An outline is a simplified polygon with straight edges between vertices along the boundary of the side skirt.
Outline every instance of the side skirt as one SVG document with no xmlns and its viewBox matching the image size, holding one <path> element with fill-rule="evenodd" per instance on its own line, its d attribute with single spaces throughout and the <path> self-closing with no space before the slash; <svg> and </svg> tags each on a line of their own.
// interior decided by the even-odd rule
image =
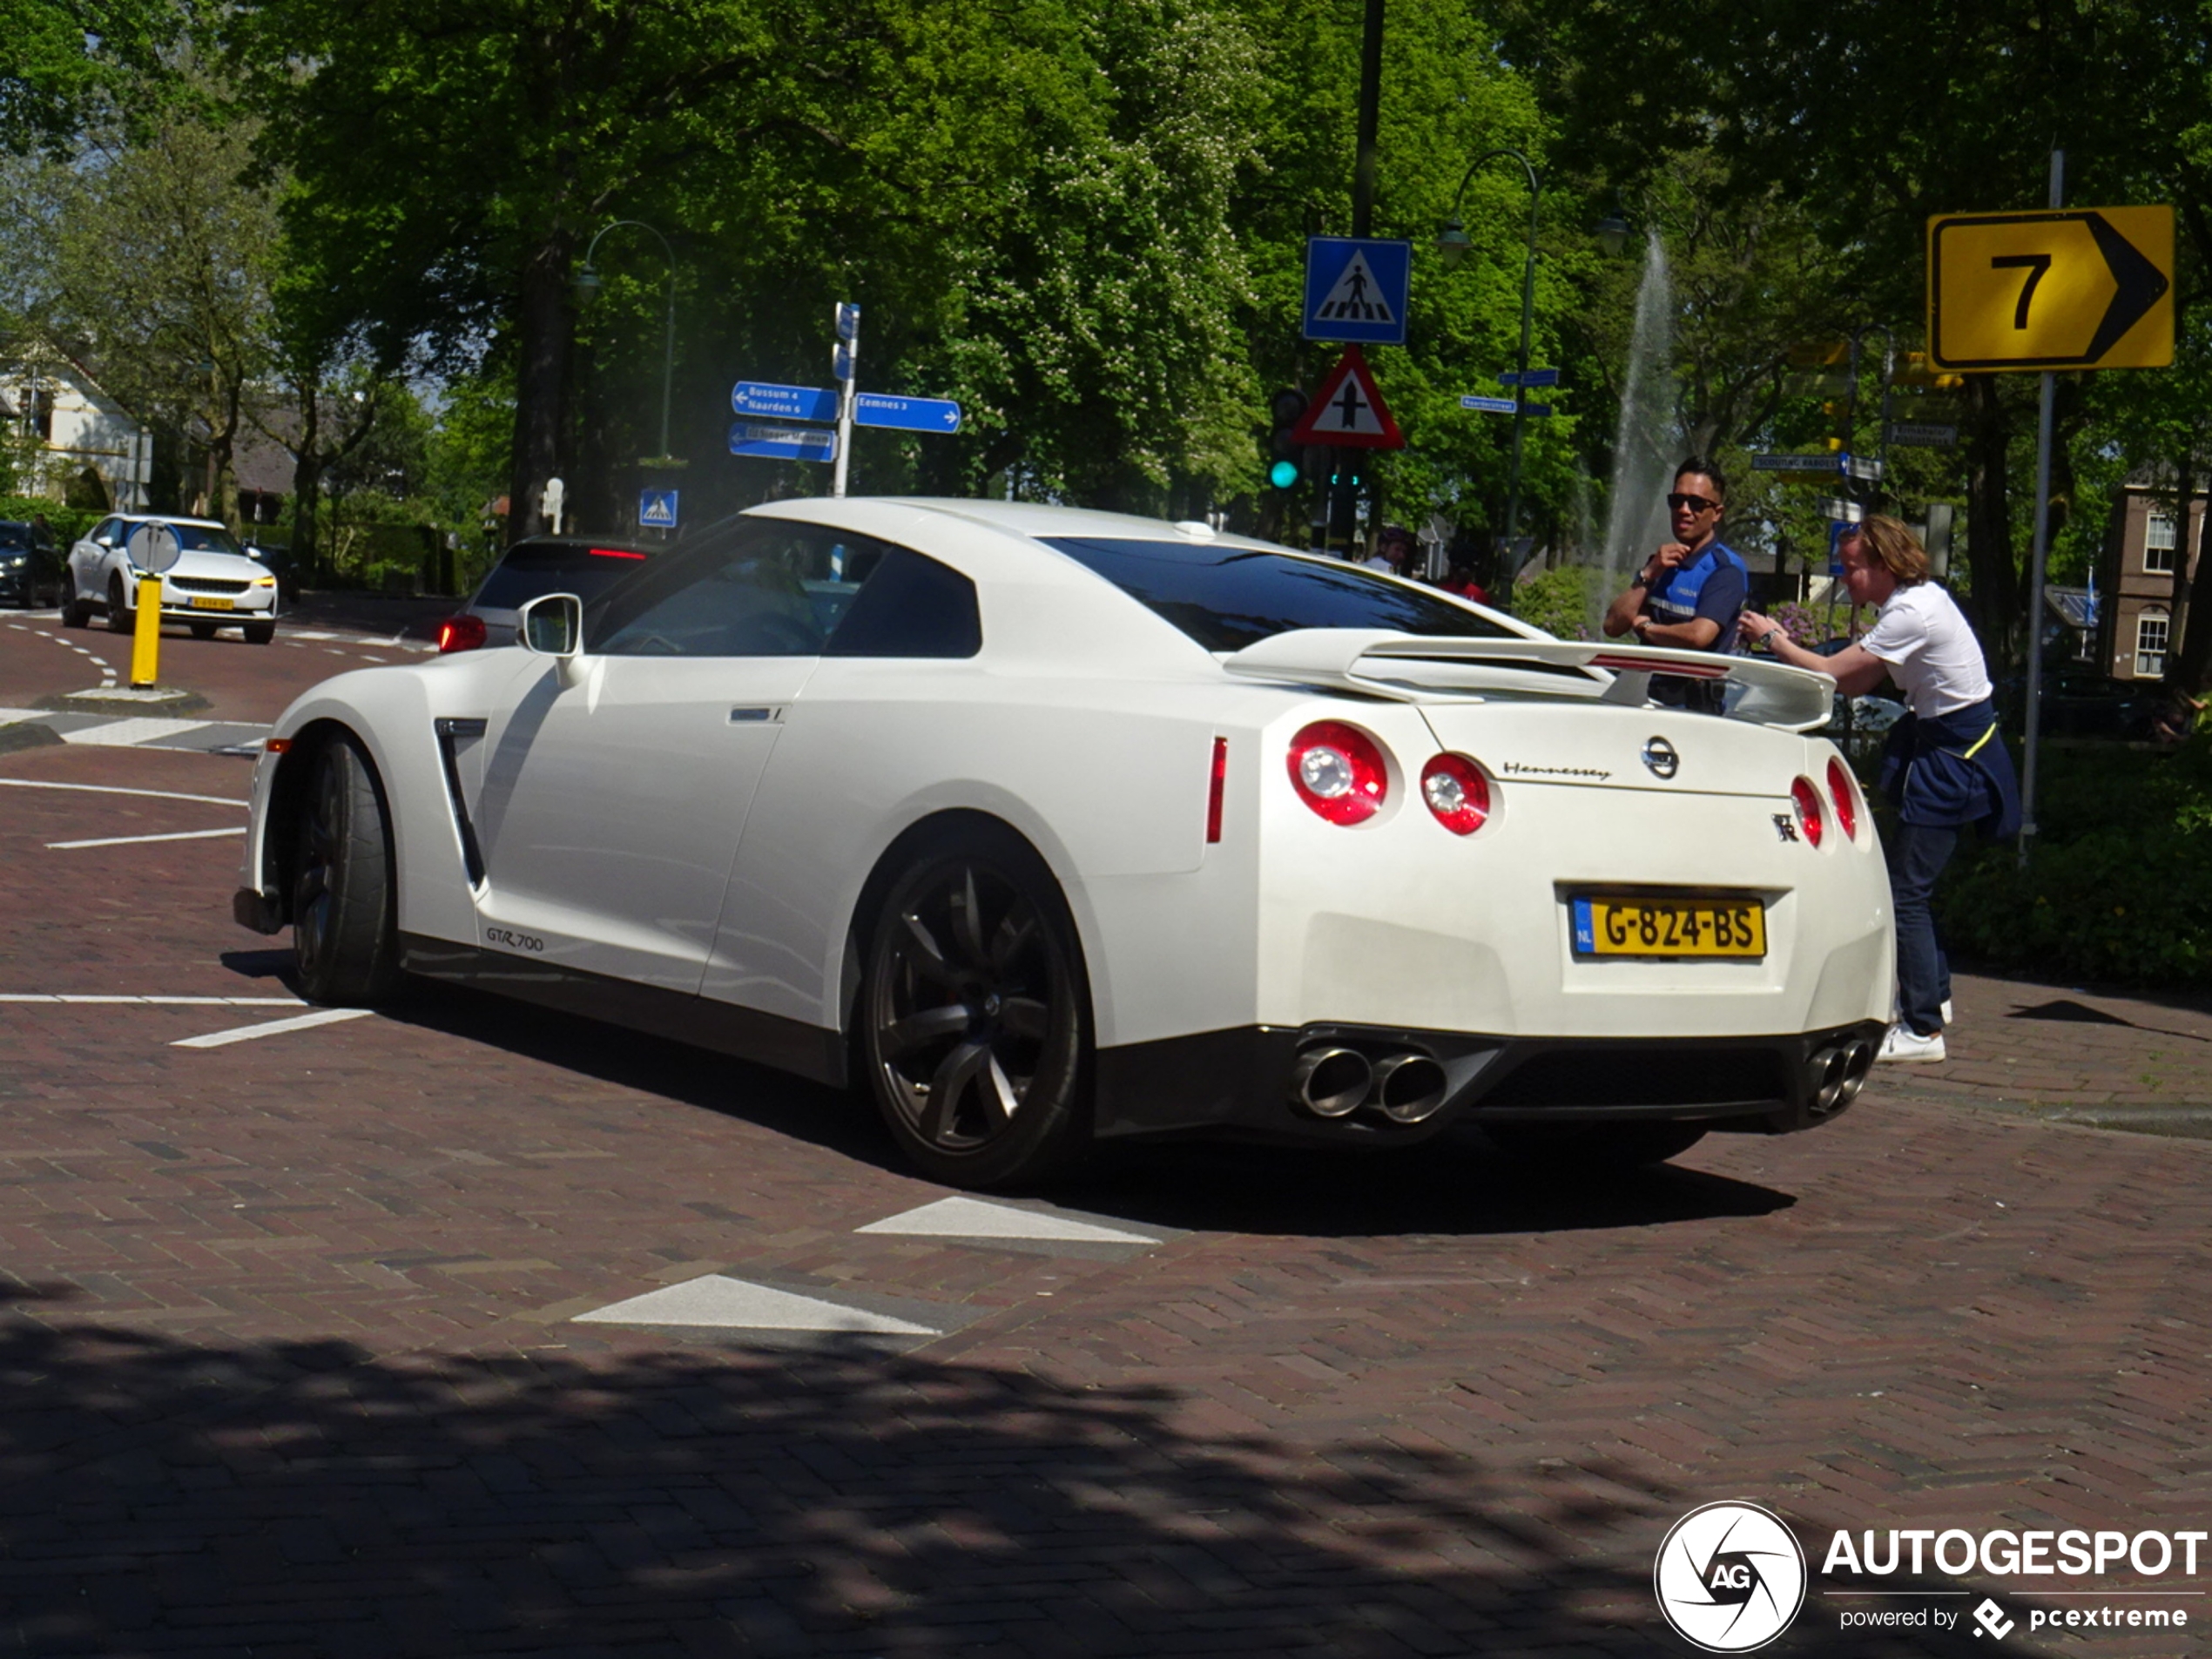
<svg viewBox="0 0 2212 1659">
<path fill-rule="evenodd" d="M 725 1054 L 841 1089 L 846 1082 L 846 1047 L 840 1033 L 756 1010 L 455 942 L 409 934 L 401 934 L 401 965 L 410 974 L 454 982 Z"/>
</svg>

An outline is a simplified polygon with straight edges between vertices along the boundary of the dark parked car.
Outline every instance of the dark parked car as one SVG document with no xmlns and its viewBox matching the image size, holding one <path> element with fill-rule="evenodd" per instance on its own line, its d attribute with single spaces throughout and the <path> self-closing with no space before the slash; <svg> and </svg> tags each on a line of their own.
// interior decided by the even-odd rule
<svg viewBox="0 0 2212 1659">
<path fill-rule="evenodd" d="M 298 566 L 287 548 L 247 542 L 244 550 L 278 578 L 279 596 L 287 604 L 299 601 L 300 591 Z"/>
<path fill-rule="evenodd" d="M 0 521 L 0 601 L 27 608 L 59 603 L 61 583 L 61 558 L 57 548 L 31 524 L 15 521 Z"/>
<path fill-rule="evenodd" d="M 665 552 L 672 543 L 570 535 L 544 535 L 515 543 L 484 579 L 463 609 L 441 624 L 437 641 L 442 652 L 514 644 L 519 607 L 548 593 L 570 592 L 589 603 L 618 577 L 637 569 L 640 563 Z"/>
</svg>

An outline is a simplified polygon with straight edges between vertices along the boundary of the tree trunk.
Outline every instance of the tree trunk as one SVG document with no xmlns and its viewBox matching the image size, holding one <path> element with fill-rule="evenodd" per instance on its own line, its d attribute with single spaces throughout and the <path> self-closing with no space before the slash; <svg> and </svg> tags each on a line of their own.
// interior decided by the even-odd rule
<svg viewBox="0 0 2212 1659">
<path fill-rule="evenodd" d="M 2000 399 L 2000 375 L 1982 374 L 1968 377 L 1972 415 L 1968 455 L 1968 550 L 1971 586 L 1966 606 L 1993 666 L 2015 661 L 2022 604 L 2020 575 L 2011 543 L 2007 479 L 2008 415 Z"/>
<path fill-rule="evenodd" d="M 315 386 L 309 384 L 299 388 L 300 419 L 293 477 L 293 516 L 290 554 L 300 580 L 319 579 L 318 547 L 320 482 L 322 469 L 320 451 L 320 408 Z"/>
<path fill-rule="evenodd" d="M 564 233 L 550 235 L 526 261 L 521 274 L 516 422 L 510 474 L 509 542 L 547 529 L 541 496 L 547 481 L 558 475 L 566 390 L 565 374 L 570 343 L 566 287 L 570 239 Z"/>
</svg>

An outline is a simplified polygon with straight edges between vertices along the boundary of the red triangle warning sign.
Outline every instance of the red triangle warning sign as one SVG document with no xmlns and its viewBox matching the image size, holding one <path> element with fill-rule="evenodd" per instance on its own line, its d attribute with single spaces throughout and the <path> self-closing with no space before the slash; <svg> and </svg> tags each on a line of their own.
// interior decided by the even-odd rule
<svg viewBox="0 0 2212 1659">
<path fill-rule="evenodd" d="M 1403 435 L 1386 408 L 1358 345 L 1349 347 L 1325 379 L 1291 437 L 1298 443 L 1388 448 L 1404 448 Z"/>
</svg>

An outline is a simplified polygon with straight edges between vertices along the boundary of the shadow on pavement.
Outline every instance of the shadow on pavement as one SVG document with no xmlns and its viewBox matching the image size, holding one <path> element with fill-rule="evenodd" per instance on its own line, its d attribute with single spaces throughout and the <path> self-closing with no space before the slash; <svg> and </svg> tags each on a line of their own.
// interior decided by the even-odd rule
<svg viewBox="0 0 2212 1659">
<path fill-rule="evenodd" d="M 792 1654 L 1636 1653 L 1674 1647 L 1650 1602 L 1650 1558 L 1667 1526 L 1699 1499 L 1632 1485 L 1610 1470 L 1498 1471 L 1461 1456 L 1372 1440 L 1304 1447 L 1253 1433 L 1200 1436 L 1178 1424 L 1175 1393 L 1145 1386 L 1062 1388 L 1024 1372 L 837 1352 L 767 1358 L 688 1350 L 638 1356 L 374 1359 L 341 1342 L 201 1348 L 142 1331 L 51 1325 L 16 1316 L 0 1319 L 0 1543 L 11 1635 L 29 1652 L 297 1652 L 368 1658 L 451 1653 Z M 1809 1608 L 1787 1644 L 1795 1654 L 1911 1652 L 1869 1635 L 1844 1646 Z"/>
</svg>

